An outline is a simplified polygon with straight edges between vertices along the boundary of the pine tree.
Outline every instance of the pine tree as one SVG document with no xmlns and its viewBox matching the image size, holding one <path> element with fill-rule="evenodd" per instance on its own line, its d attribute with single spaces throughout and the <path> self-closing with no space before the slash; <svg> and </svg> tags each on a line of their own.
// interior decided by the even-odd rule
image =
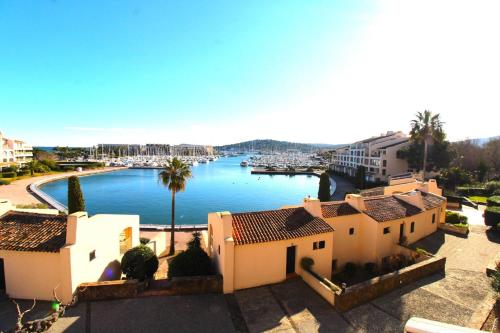
<svg viewBox="0 0 500 333">
<path fill-rule="evenodd" d="M 70 214 L 81 211 L 85 211 L 85 204 L 82 191 L 81 190 L 79 179 L 77 176 L 71 176 L 68 180 L 68 213 Z"/>
<path fill-rule="evenodd" d="M 330 201 L 330 180 L 329 176 L 326 172 L 321 174 L 319 184 L 318 196 L 319 200 L 323 202 L 326 201 Z"/>
</svg>

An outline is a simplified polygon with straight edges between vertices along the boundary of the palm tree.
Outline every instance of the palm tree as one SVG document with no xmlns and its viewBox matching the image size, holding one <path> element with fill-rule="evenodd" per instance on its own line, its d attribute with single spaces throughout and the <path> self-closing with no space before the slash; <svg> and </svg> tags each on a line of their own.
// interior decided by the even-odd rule
<svg viewBox="0 0 500 333">
<path fill-rule="evenodd" d="M 432 114 L 431 111 L 426 110 L 423 112 L 416 112 L 416 119 L 411 121 L 411 132 L 410 130 L 411 139 L 418 142 L 424 142 L 423 173 L 424 180 L 427 165 L 428 149 L 428 145 L 433 142 L 440 141 L 444 139 L 444 133 L 442 128 L 443 122 L 441 122 L 439 114 Z"/>
<path fill-rule="evenodd" d="M 175 221 L 175 196 L 177 192 L 185 190 L 187 180 L 192 177 L 191 171 L 188 165 L 179 160 L 178 158 L 174 157 L 173 160 L 168 163 L 164 170 L 160 172 L 159 177 L 163 185 L 167 187 L 171 193 L 172 197 L 171 218 L 171 226 L 170 249 L 169 254 L 173 255 L 175 251 L 174 233 Z"/>
<path fill-rule="evenodd" d="M 31 160 L 31 161 L 27 163 L 27 167 L 30 172 L 30 175 L 33 176 L 36 170 L 40 165 L 40 162 L 37 160 Z"/>
</svg>

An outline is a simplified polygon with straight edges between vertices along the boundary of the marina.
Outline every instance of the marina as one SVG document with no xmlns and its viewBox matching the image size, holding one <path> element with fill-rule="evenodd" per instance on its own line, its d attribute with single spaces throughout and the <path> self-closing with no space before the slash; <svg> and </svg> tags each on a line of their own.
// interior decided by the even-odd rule
<svg viewBox="0 0 500 333">
<path fill-rule="evenodd" d="M 244 168 L 239 165 L 244 160 L 248 160 L 250 156 L 243 155 L 236 157 L 224 157 L 212 162 L 208 161 L 192 168 L 193 178 L 188 180 L 185 192 L 178 192 L 176 199 L 176 225 L 202 225 L 207 223 L 207 213 L 215 211 L 229 211 L 233 212 L 275 209 L 291 203 L 300 204 L 304 197 L 317 195 L 319 178 L 311 175 L 251 175 L 251 168 Z M 166 225 L 170 223 L 170 192 L 158 182 L 158 170 L 151 168 L 132 168 L 101 174 L 81 177 L 80 181 L 89 214 L 103 213 L 140 214 L 141 224 Z M 67 180 L 64 179 L 40 185 L 40 190 L 67 206 Z"/>
</svg>

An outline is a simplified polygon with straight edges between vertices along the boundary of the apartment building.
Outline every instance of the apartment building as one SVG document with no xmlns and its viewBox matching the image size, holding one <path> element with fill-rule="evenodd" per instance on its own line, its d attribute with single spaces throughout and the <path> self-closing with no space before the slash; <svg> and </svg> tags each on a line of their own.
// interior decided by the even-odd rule
<svg viewBox="0 0 500 333">
<path fill-rule="evenodd" d="M 330 169 L 354 177 L 359 166 L 365 167 L 366 181 L 387 181 L 389 176 L 408 172 L 408 164 L 406 160 L 398 158 L 397 152 L 409 144 L 409 136 L 400 131 L 396 132 L 389 131 L 386 134 L 356 142 L 334 150 L 331 159 Z"/>
<path fill-rule="evenodd" d="M 14 164 L 22 165 L 31 161 L 33 156 L 32 151 L 32 147 L 23 141 L 21 140 L 9 138 L 5 137 L 0 130 L 0 167 L 9 165 Z"/>
<path fill-rule="evenodd" d="M 445 221 L 446 198 L 441 196 L 441 191 L 434 180 L 423 182 L 413 179 L 407 179 L 384 189 L 382 195 L 368 197 L 352 194 L 347 195 L 345 201 L 324 202 L 311 198 L 306 198 L 301 205 L 284 207 L 280 209 L 268 211 L 238 213 L 222 212 L 208 214 L 208 230 L 206 240 L 206 248 L 218 271 L 223 277 L 223 292 L 229 293 L 235 290 L 282 282 L 289 276 L 303 273 L 300 262 L 303 257 L 313 258 L 315 272 L 329 279 L 333 273 L 343 270 L 347 263 L 384 265 L 394 255 L 401 254 L 402 248 L 399 244 L 411 244 L 435 232 L 439 224 Z"/>
</svg>

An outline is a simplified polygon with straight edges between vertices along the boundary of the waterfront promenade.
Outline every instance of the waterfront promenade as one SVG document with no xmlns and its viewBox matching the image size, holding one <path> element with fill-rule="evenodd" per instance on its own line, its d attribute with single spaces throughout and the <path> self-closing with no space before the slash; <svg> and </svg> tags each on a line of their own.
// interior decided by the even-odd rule
<svg viewBox="0 0 500 333">
<path fill-rule="evenodd" d="M 75 175 L 80 176 L 113 171 L 117 170 L 126 169 L 123 167 L 108 167 L 100 169 L 87 170 L 80 172 L 70 172 L 40 176 L 17 180 L 8 185 L 4 185 L 0 186 L 0 198 L 9 200 L 16 205 L 20 205 L 37 204 L 42 202 L 38 198 L 28 191 L 29 186 L 33 183 L 41 181 L 46 182 L 66 178 Z"/>
</svg>

